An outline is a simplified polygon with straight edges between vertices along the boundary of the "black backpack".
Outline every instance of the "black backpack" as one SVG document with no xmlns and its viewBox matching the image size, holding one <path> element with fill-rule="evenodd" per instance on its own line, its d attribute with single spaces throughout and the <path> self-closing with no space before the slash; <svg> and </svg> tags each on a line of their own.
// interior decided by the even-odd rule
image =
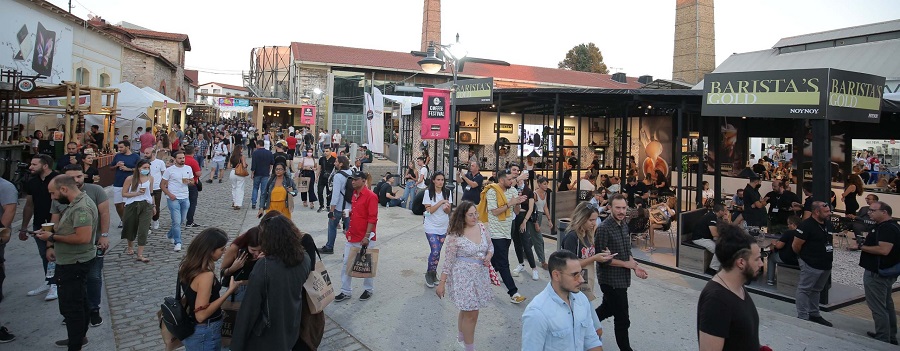
<svg viewBox="0 0 900 351">
<path fill-rule="evenodd" d="M 175 297 L 165 297 L 160 311 L 161 315 L 161 323 L 165 325 L 169 332 L 179 340 L 183 340 L 191 336 L 195 331 L 195 326 L 193 322 L 190 318 L 185 307 L 182 303 L 181 288 L 180 282 L 176 282 L 176 292 Z"/>
<path fill-rule="evenodd" d="M 344 188 L 340 193 L 346 203 L 352 203 L 352 199 L 354 190 L 352 184 L 350 180 L 350 175 L 344 172 L 344 170 L 336 170 L 330 177 L 328 181 L 328 187 L 332 192 L 334 191 L 333 182 L 334 177 L 338 174 L 342 175 L 347 179 Z"/>
</svg>

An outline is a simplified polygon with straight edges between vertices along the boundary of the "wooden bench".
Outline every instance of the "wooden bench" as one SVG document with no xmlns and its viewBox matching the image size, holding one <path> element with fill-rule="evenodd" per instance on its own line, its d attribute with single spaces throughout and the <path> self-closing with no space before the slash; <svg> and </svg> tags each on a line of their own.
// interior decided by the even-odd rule
<svg viewBox="0 0 900 351">
<path fill-rule="evenodd" d="M 796 294 L 797 284 L 799 280 L 800 271 L 800 267 L 783 263 L 776 263 L 777 290 L 780 294 L 788 296 L 793 296 Z"/>
<path fill-rule="evenodd" d="M 709 251 L 702 247 L 693 243 L 692 232 L 694 227 L 708 211 L 702 208 L 679 214 L 679 220 L 676 222 L 680 229 L 681 235 L 681 242 L 678 256 L 678 267 L 687 270 L 704 273 L 710 262 L 713 256 Z"/>
</svg>

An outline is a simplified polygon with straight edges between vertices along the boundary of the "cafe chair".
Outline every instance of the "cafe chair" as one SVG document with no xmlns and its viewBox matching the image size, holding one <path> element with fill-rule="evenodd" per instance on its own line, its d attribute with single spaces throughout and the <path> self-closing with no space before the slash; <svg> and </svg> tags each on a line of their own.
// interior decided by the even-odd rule
<svg viewBox="0 0 900 351">
<path fill-rule="evenodd" d="M 649 230 L 650 222 L 649 218 L 634 217 L 630 220 L 628 224 L 632 238 L 640 245 L 643 240 L 643 247 L 646 248 L 648 242 L 649 236 Z"/>
</svg>

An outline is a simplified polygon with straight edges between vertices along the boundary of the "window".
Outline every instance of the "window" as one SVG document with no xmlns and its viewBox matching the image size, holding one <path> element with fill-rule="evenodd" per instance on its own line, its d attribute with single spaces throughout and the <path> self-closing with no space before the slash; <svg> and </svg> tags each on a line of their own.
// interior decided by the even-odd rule
<svg viewBox="0 0 900 351">
<path fill-rule="evenodd" d="M 76 83 L 83 85 L 89 85 L 90 83 L 90 72 L 86 68 L 82 67 L 76 69 L 75 75 L 75 79 Z"/>
<path fill-rule="evenodd" d="M 200 90 L 201 94 L 206 94 L 208 93 L 208 89 L 202 89 Z"/>
<path fill-rule="evenodd" d="M 213 94 L 220 94 L 221 92 L 221 90 L 219 89 L 213 89 Z"/>
<path fill-rule="evenodd" d="M 103 72 L 100 76 L 99 85 L 103 88 L 108 87 L 111 85 L 110 82 L 110 77 L 108 74 L 104 73 Z"/>
</svg>

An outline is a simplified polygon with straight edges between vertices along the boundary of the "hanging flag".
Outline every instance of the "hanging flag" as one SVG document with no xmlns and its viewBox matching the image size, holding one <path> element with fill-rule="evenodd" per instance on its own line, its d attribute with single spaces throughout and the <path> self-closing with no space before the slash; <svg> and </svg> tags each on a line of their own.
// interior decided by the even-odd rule
<svg viewBox="0 0 900 351">
<path fill-rule="evenodd" d="M 373 87 L 373 94 L 370 106 L 371 108 L 371 115 L 367 110 L 367 119 L 369 127 L 368 142 L 368 149 L 375 153 L 384 153 L 384 98 L 381 92 L 378 88 Z"/>
<path fill-rule="evenodd" d="M 421 123 L 421 139 L 449 139 L 450 110 L 450 90 L 423 88 L 422 114 Z"/>
</svg>

